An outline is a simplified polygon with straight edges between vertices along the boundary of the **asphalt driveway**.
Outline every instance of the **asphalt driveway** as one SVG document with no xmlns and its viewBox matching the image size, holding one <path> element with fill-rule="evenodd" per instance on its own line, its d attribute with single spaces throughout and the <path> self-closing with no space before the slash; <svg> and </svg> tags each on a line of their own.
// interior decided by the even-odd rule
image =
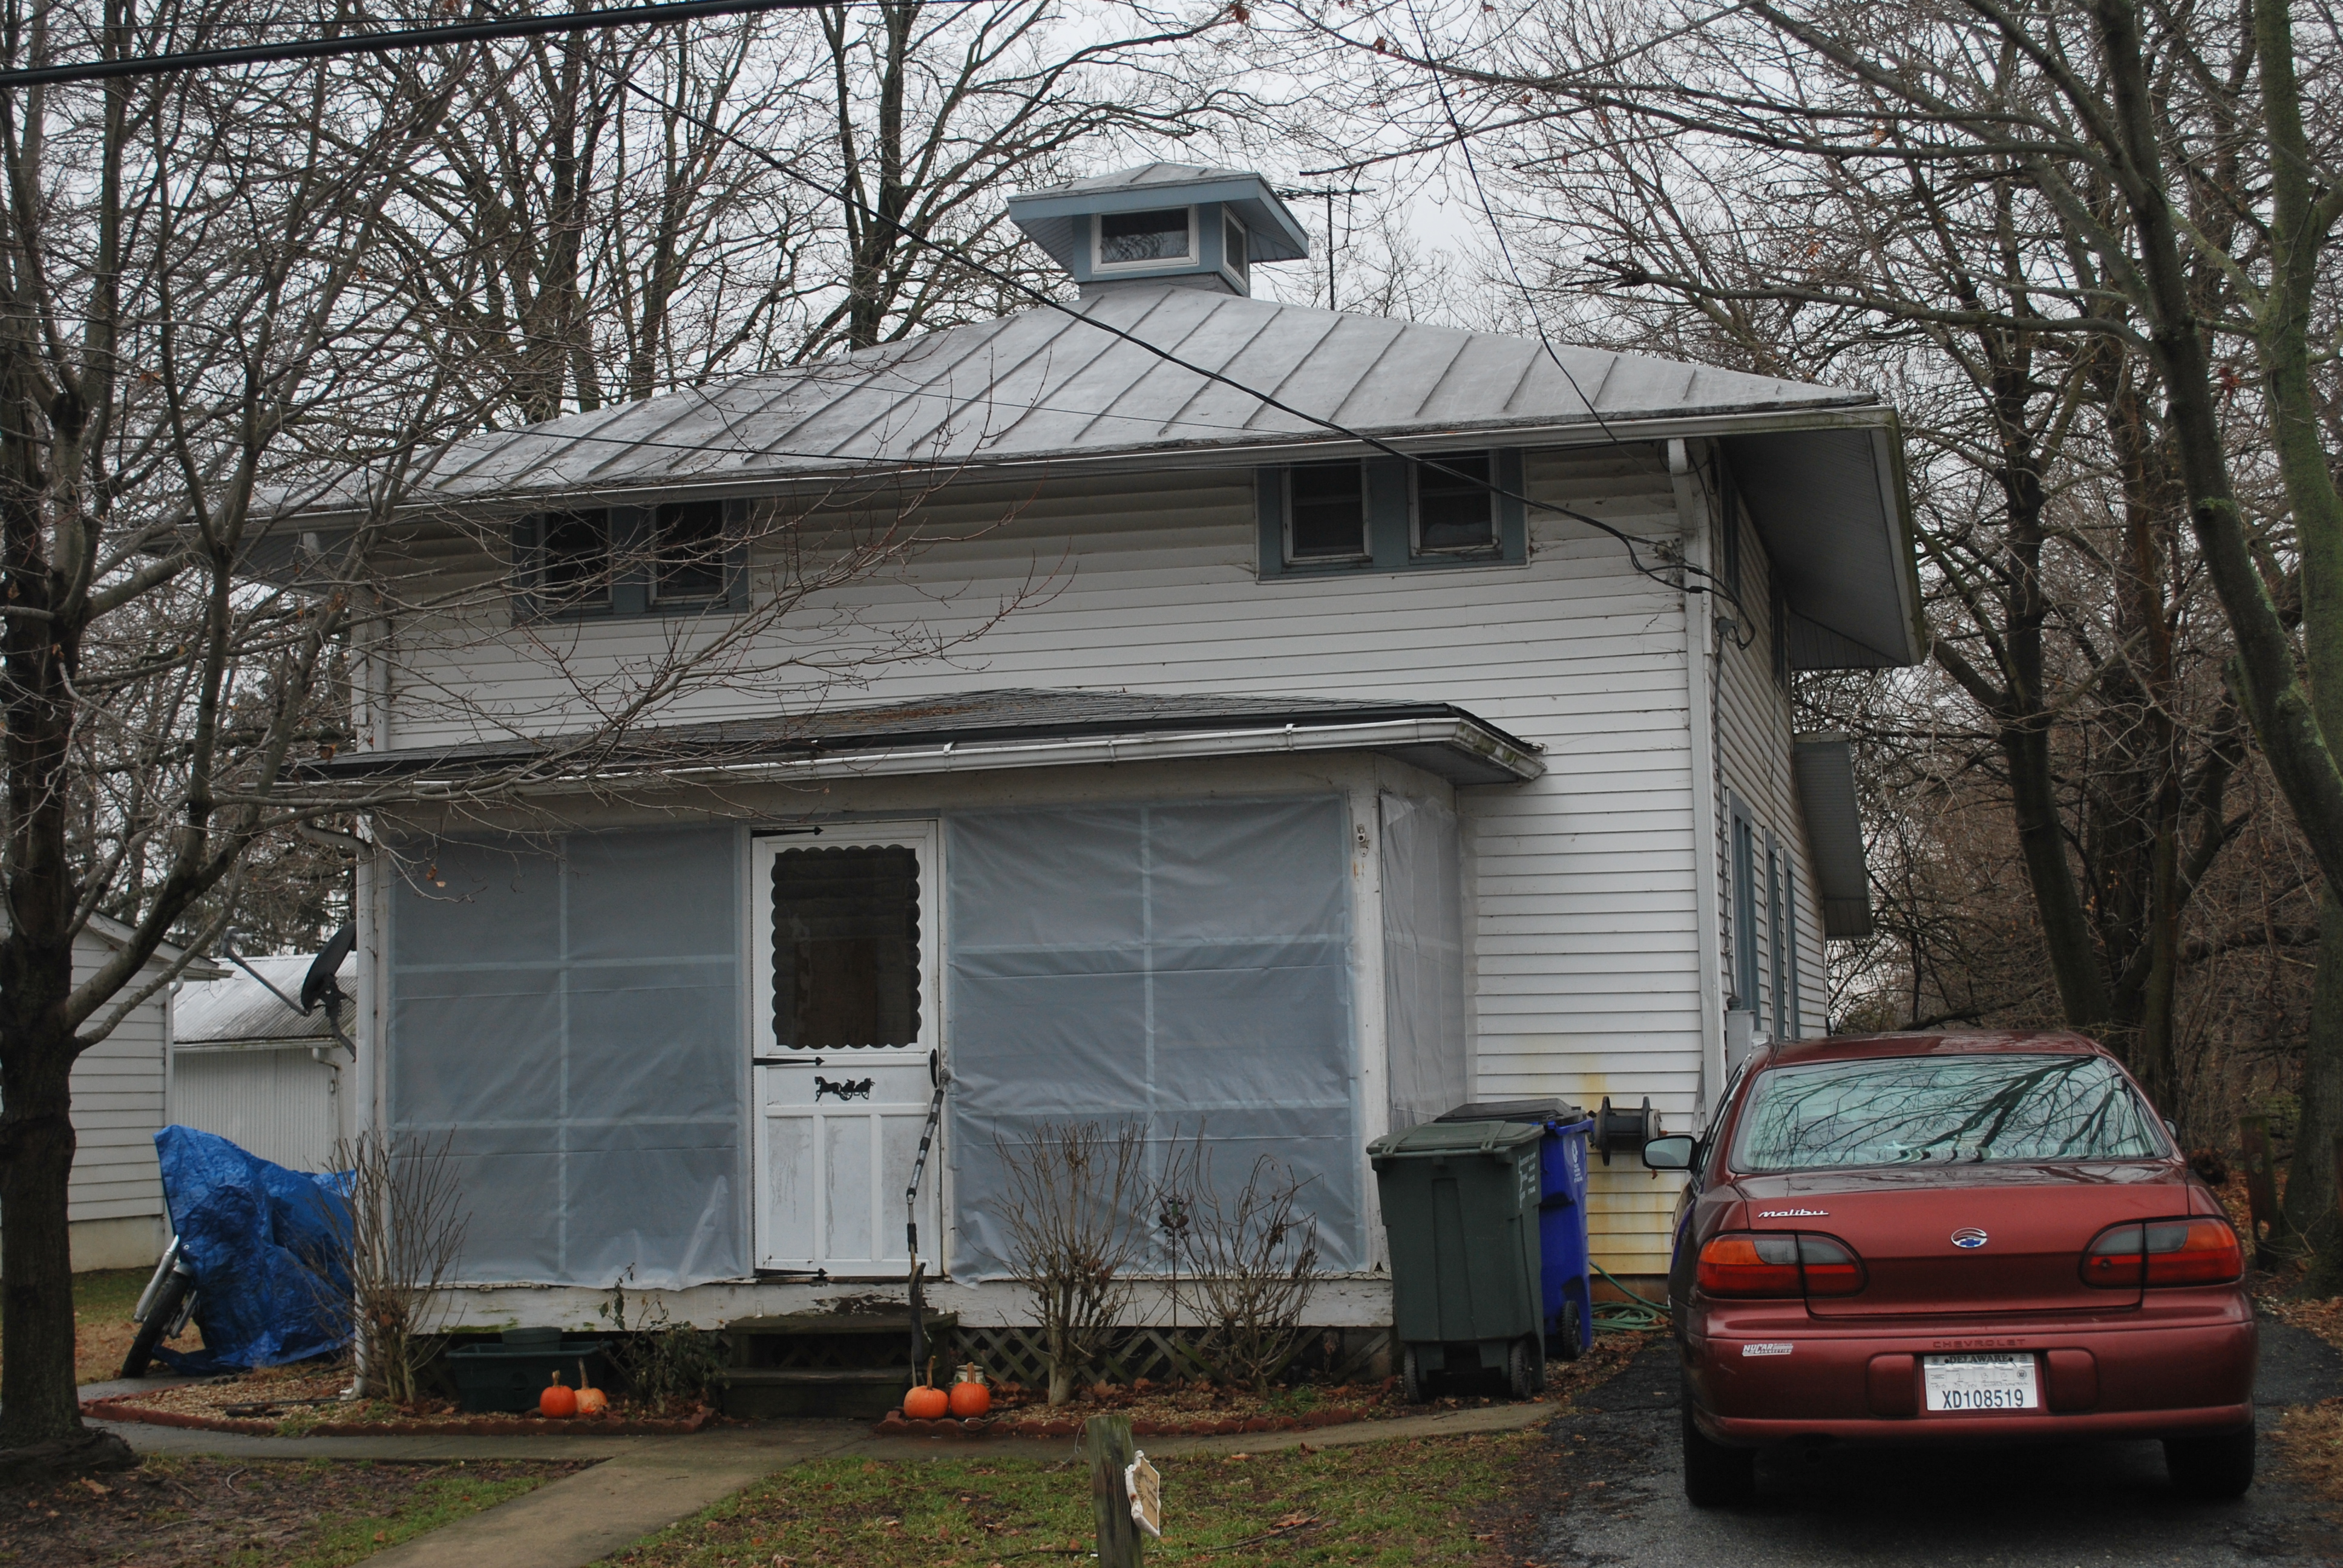
<svg viewBox="0 0 2343 1568">
<path fill-rule="evenodd" d="M 1844 1452 L 1761 1458 L 1757 1502 L 1744 1510 L 1694 1511 L 1683 1499 L 1674 1347 L 1664 1342 L 1647 1348 L 1615 1379 L 1580 1399 L 1580 1412 L 1552 1423 L 1557 1507 L 1540 1528 L 1531 1560 L 1556 1567 L 1614 1563 L 1640 1568 L 1780 1568 L 1861 1563 L 1866 1568 L 2005 1568 L 2186 1564 L 2190 1567 L 2343 1563 L 2343 1527 L 2321 1518 L 2316 1499 L 2284 1479 L 2282 1464 L 2265 1437 L 2257 1487 L 2237 1503 L 2184 1503 L 2167 1489 L 2160 1446 L 2153 1442 L 1958 1452 Z M 2265 1320 L 2257 1400 L 2263 1407 L 2284 1406 L 2343 1394 L 2343 1356 L 2313 1336 Z"/>
</svg>

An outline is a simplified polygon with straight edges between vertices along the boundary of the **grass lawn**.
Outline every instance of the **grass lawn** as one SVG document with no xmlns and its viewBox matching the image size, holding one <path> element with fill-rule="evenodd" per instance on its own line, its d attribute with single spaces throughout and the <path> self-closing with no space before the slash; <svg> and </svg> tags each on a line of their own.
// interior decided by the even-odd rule
<svg viewBox="0 0 2343 1568">
<path fill-rule="evenodd" d="M 82 1384 L 110 1380 L 116 1376 L 136 1329 L 129 1316 L 154 1271 L 150 1268 L 94 1271 L 73 1276 L 76 1324 L 76 1382 Z M 187 1350 L 200 1344 L 200 1336 L 192 1327 L 172 1344 L 174 1349 Z"/>
<path fill-rule="evenodd" d="M 580 1467 L 574 1463 L 488 1462 L 420 1464 L 149 1457 L 136 1472 L 0 1493 L 0 1564 L 76 1568 L 342 1568 L 409 1538 L 487 1509 Z"/>
<path fill-rule="evenodd" d="M 1480 1568 L 1504 1561 L 1494 1540 L 1504 1518 L 1519 1506 L 1517 1473 L 1545 1439 L 1533 1432 L 1231 1455 L 1182 1455 L 1162 1458 L 1165 1538 L 1147 1547 L 1150 1563 L 1209 1562 L 1215 1564 L 1371 1564 L 1392 1568 Z M 815 1462 L 788 1471 L 640 1543 L 609 1561 L 658 1568 L 983 1568 L 1008 1561 L 1081 1563 L 1093 1549 L 1087 1464 L 987 1455 L 894 1463 L 848 1458 Z"/>
</svg>

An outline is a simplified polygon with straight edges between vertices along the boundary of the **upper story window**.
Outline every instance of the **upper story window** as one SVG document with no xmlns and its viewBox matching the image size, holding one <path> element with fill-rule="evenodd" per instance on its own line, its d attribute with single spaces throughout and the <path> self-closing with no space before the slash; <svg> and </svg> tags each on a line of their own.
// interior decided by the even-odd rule
<svg viewBox="0 0 2343 1568">
<path fill-rule="evenodd" d="M 519 613 L 577 618 L 680 613 L 745 605 L 747 554 L 738 524 L 746 519 L 745 501 L 675 502 L 652 508 L 616 508 L 538 514 L 519 519 L 513 531 Z"/>
<path fill-rule="evenodd" d="M 714 500 L 661 506 L 656 510 L 652 586 L 654 601 L 663 605 L 684 601 L 709 601 L 725 595 L 727 542 L 723 503 Z"/>
<path fill-rule="evenodd" d="M 1356 561 L 1369 558 L 1363 465 L 1354 461 L 1298 465 L 1287 471 L 1288 528 L 1284 548 L 1287 560 L 1295 562 Z"/>
<path fill-rule="evenodd" d="M 548 607 L 563 609 L 607 608 L 612 592 L 611 553 L 607 511 L 551 514 L 536 520 L 541 540 L 538 576 L 539 591 Z"/>
<path fill-rule="evenodd" d="M 1145 211 L 1101 214 L 1097 218 L 1096 267 L 1146 266 L 1192 259 L 1196 252 L 1192 241 L 1192 209 L 1185 206 Z"/>
<path fill-rule="evenodd" d="M 1415 548 L 1422 552 L 1491 551 L 1497 546 L 1496 498 L 1491 488 L 1490 454 L 1484 450 L 1438 454 L 1431 462 L 1413 466 Z"/>
<path fill-rule="evenodd" d="M 1522 502 L 1522 454 L 1516 448 L 1426 453 L 1420 458 L 1385 458 L 1299 464 L 1260 470 L 1257 488 L 1262 577 L 1523 563 L 1526 560 L 1526 525 Z"/>
</svg>

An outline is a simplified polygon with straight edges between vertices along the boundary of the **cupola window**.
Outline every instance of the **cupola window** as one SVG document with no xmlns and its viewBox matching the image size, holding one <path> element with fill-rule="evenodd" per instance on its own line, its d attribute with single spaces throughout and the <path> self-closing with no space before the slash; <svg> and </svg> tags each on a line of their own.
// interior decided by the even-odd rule
<svg viewBox="0 0 2343 1568">
<path fill-rule="evenodd" d="M 1098 215 L 1098 266 L 1145 266 L 1189 259 L 1193 254 L 1191 233 L 1191 209 L 1183 207 Z"/>
</svg>

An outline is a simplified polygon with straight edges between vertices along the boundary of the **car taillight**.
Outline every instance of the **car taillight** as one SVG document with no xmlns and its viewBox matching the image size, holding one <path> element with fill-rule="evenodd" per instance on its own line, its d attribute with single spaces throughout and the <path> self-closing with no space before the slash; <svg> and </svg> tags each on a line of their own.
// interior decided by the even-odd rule
<svg viewBox="0 0 2343 1568">
<path fill-rule="evenodd" d="M 1798 1240 L 1807 1295 L 1841 1296 L 1857 1293 L 1864 1288 L 1865 1279 L 1861 1263 L 1848 1248 L 1827 1237 L 1803 1233 Z"/>
<path fill-rule="evenodd" d="M 2242 1277 L 2243 1250 L 2234 1229 L 2223 1219 L 2200 1217 L 2118 1225 L 2102 1232 L 2086 1251 L 2081 1270 L 2085 1283 L 2107 1288 L 2130 1288 L 2229 1282 Z"/>
<path fill-rule="evenodd" d="M 1859 1259 L 1842 1243 L 1826 1237 L 1786 1232 L 1730 1232 L 1715 1237 L 1703 1249 L 1698 1261 L 1697 1282 L 1704 1294 L 1726 1297 L 1795 1297 L 1803 1294 L 1833 1296 L 1856 1294 L 1865 1282 Z"/>
</svg>

